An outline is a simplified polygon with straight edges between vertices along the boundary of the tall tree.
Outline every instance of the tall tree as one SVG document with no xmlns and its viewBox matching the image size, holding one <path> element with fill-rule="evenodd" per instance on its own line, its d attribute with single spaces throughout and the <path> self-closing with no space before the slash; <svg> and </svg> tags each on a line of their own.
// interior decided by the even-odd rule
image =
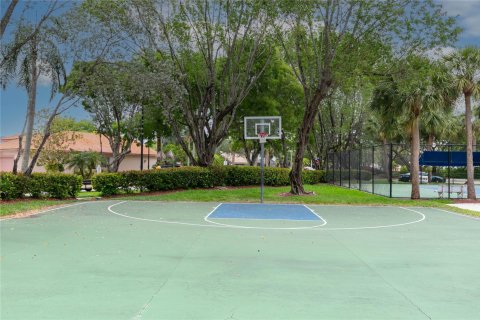
<svg viewBox="0 0 480 320">
<path fill-rule="evenodd" d="M 226 136 L 239 106 L 257 80 L 263 70 L 254 67 L 256 61 L 270 55 L 270 47 L 266 44 L 275 16 L 268 11 L 271 5 L 267 2 L 242 0 L 236 1 L 225 1 L 221 0 L 207 1 L 202 0 L 172 1 L 147 0 L 131 2 L 131 7 L 137 18 L 130 20 L 138 23 L 144 35 L 149 41 L 149 46 L 161 54 L 163 59 L 171 60 L 176 69 L 185 76 L 179 78 L 186 92 L 186 98 L 166 113 L 172 126 L 172 131 L 192 162 L 205 167 L 211 164 L 217 148 Z M 194 143 L 196 156 L 192 153 L 182 133 L 185 126 Z M 263 60 L 268 64 L 268 59 Z"/>
<path fill-rule="evenodd" d="M 13 79 L 18 78 L 20 85 L 24 86 L 28 94 L 28 99 L 24 140 L 24 145 L 21 168 L 22 172 L 26 172 L 30 162 L 30 153 L 32 145 L 32 137 L 34 128 L 36 108 L 37 82 L 40 76 L 47 77 L 51 83 L 51 99 L 55 94 L 64 80 L 66 74 L 59 50 L 49 31 L 45 27 L 35 33 L 28 43 L 6 60 L 1 70 L 1 82 L 3 86 Z M 19 29 L 16 36 L 21 38 L 25 34 L 29 34 L 33 33 L 34 26 L 30 25 Z"/>
<path fill-rule="evenodd" d="M 389 77 L 377 87 L 371 105 L 373 110 L 383 115 L 383 119 L 401 117 L 404 121 L 406 132 L 409 136 L 410 152 L 410 174 L 412 186 L 411 199 L 420 199 L 419 177 L 420 137 L 421 116 L 427 109 L 431 112 L 442 112 L 446 109 L 451 108 L 452 97 L 451 82 L 446 72 L 440 64 L 431 62 L 426 58 L 414 55 L 410 55 L 406 59 L 398 62 L 402 67 L 402 72 L 397 73 Z"/>
<path fill-rule="evenodd" d="M 283 59 L 280 51 L 278 48 L 272 51 L 272 55 L 269 57 L 270 61 L 265 70 L 256 82 L 251 91 L 242 102 L 236 113 L 234 122 L 230 128 L 229 134 L 233 141 L 232 145 L 234 150 L 238 151 L 242 150 L 246 158 L 250 165 L 255 165 L 260 151 L 260 146 L 257 140 L 248 140 L 244 138 L 244 125 L 243 120 L 245 116 L 282 116 L 282 127 L 285 134 L 281 141 L 269 140 L 267 146 L 280 160 L 281 166 L 287 166 L 287 145 L 291 144 L 295 136 L 295 130 L 298 126 L 300 119 L 298 115 L 301 111 L 301 105 L 303 97 L 303 92 L 301 87 L 296 80 L 291 68 Z M 266 61 L 257 61 L 256 68 L 262 68 Z"/>
<path fill-rule="evenodd" d="M 454 77 L 454 83 L 459 93 L 463 94 L 465 101 L 465 118 L 466 140 L 467 170 L 467 195 L 468 199 L 476 199 L 474 179 L 473 152 L 472 110 L 472 98 L 476 99 L 480 98 L 480 49 L 475 47 L 467 47 L 457 51 L 444 58 Z"/>
<path fill-rule="evenodd" d="M 55 94 L 56 102 L 49 109 L 50 113 L 44 126 L 42 136 L 36 149 L 24 174 L 29 175 L 31 174 L 42 151 L 52 133 L 52 125 L 57 116 L 79 103 L 79 98 L 76 94 L 77 89 L 84 81 L 85 77 L 93 72 L 96 68 L 109 60 L 114 61 L 127 55 L 125 48 L 125 35 L 120 31 L 116 21 L 105 21 L 96 15 L 96 8 L 91 8 L 86 1 L 79 6 L 72 4 L 70 10 L 61 16 L 49 19 L 44 27 L 46 37 L 49 41 L 42 41 L 40 45 L 51 43 L 51 48 L 56 48 L 58 55 L 58 67 L 65 71 L 67 66 L 76 61 L 92 61 L 89 66 L 76 73 L 75 77 L 61 77 L 52 72 L 49 77 L 55 77 L 52 82 L 52 99 Z"/>
<path fill-rule="evenodd" d="M 365 44 L 382 42 L 388 45 L 394 45 L 399 52 L 407 52 L 414 49 L 418 50 L 446 42 L 456 35 L 458 30 L 453 28 L 454 20 L 446 17 L 441 8 L 430 0 L 394 0 L 380 1 L 370 0 L 354 1 L 344 0 L 336 1 L 332 0 L 322 1 L 284 1 L 282 20 L 287 24 L 278 29 L 279 39 L 283 45 L 285 54 L 304 90 L 305 96 L 303 120 L 298 132 L 298 140 L 292 170 L 290 174 L 291 194 L 305 194 L 301 174 L 306 144 L 321 103 L 329 95 L 341 75 L 345 78 L 348 74 L 353 77 L 356 73 L 371 69 L 383 54 L 379 47 L 365 46 Z M 289 31 L 290 37 L 285 37 L 285 30 Z"/>
<path fill-rule="evenodd" d="M 174 80 L 164 71 L 169 69 L 167 65 L 157 63 L 157 69 L 147 69 L 144 64 L 138 61 L 133 61 L 99 66 L 78 82 L 74 92 L 83 98 L 83 104 L 85 109 L 90 112 L 97 127 L 97 132 L 105 136 L 109 142 L 113 154 L 108 164 L 109 171 L 116 172 L 127 154 L 131 153 L 131 147 L 134 140 L 140 136 L 141 126 L 141 109 L 143 104 L 150 102 L 152 96 L 162 98 L 164 105 L 168 106 L 167 99 L 159 93 L 173 97 L 180 92 Z M 84 75 L 84 68 L 89 68 L 92 63 L 77 63 L 71 76 L 73 81 L 77 75 Z"/>
</svg>

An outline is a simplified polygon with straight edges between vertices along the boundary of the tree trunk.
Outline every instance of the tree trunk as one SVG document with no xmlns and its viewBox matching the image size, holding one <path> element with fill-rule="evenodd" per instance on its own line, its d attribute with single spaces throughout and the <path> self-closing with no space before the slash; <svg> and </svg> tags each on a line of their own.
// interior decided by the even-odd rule
<svg viewBox="0 0 480 320">
<path fill-rule="evenodd" d="M 13 12 L 18 2 L 18 0 L 12 0 L 9 5 L 4 15 L 1 20 L 0 25 L 0 38 L 2 38 L 4 34 L 6 28 L 9 22 Z"/>
<path fill-rule="evenodd" d="M 291 188 L 290 193 L 297 195 L 306 194 L 303 185 L 302 177 L 303 161 L 306 146 L 308 141 L 308 137 L 313 125 L 316 116 L 319 110 L 319 106 L 322 100 L 324 99 L 331 84 L 331 81 L 321 81 L 323 82 L 315 93 L 312 100 L 306 105 L 305 111 L 302 123 L 299 131 L 295 154 L 293 161 L 292 168 L 289 175 Z"/>
<path fill-rule="evenodd" d="M 37 51 L 36 42 L 34 38 L 32 45 L 31 52 L 30 80 L 30 84 L 28 88 L 28 100 L 26 128 L 25 141 L 25 145 L 22 162 L 21 170 L 25 173 L 28 167 L 29 162 L 30 158 L 31 144 L 33 133 L 35 117 L 36 99 L 36 93 L 38 76 L 37 67 Z"/>
<path fill-rule="evenodd" d="M 30 163 L 24 173 L 26 176 L 30 176 L 32 173 L 36 163 L 45 144 L 50 136 L 50 131 L 49 127 L 48 127 L 40 144 L 37 148 L 35 153 Z M 49 126 L 52 124 L 51 123 L 47 125 Z"/>
<path fill-rule="evenodd" d="M 382 153 L 383 163 L 383 168 L 386 178 L 387 176 L 389 180 L 390 179 L 390 175 L 389 173 L 390 169 L 389 162 L 390 162 L 389 157 L 389 150 L 390 146 L 387 141 L 387 139 L 383 139 Z"/>
<path fill-rule="evenodd" d="M 283 156 L 282 165 L 281 163 L 282 168 L 287 168 L 288 166 L 288 156 L 287 152 L 286 143 L 285 133 L 283 129 L 282 130 L 281 134 L 282 152 Z"/>
<path fill-rule="evenodd" d="M 211 165 L 213 163 L 215 151 L 217 146 L 212 144 L 207 144 L 201 149 L 197 149 L 197 151 L 198 159 L 197 164 L 202 167 L 207 167 Z"/>
<path fill-rule="evenodd" d="M 472 121 L 471 98 L 471 94 L 465 94 L 465 120 L 466 132 L 467 144 L 466 148 L 467 166 L 467 198 L 472 200 L 476 200 L 476 196 L 474 180 L 473 152 L 473 144 Z"/>
<path fill-rule="evenodd" d="M 162 137 L 158 131 L 156 134 L 156 142 L 157 148 L 156 146 L 157 156 L 157 162 L 161 163 L 163 160 L 163 152 Z"/>
<path fill-rule="evenodd" d="M 18 170 L 18 162 L 21 156 L 22 152 L 22 144 L 23 136 L 24 132 L 22 132 L 22 134 L 18 137 L 19 143 L 19 148 L 16 156 L 14 160 L 12 172 L 14 173 L 12 174 L 17 174 Z"/>
<path fill-rule="evenodd" d="M 411 199 L 420 199 L 419 176 L 419 163 L 420 143 L 419 120 L 419 115 L 416 115 L 412 123 L 411 142 L 411 168 L 410 175 L 412 188 L 411 195 Z"/>
</svg>

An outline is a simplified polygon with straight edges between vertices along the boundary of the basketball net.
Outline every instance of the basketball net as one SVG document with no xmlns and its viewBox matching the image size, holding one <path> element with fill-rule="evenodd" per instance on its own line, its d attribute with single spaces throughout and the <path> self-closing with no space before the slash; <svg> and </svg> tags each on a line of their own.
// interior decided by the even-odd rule
<svg viewBox="0 0 480 320">
<path fill-rule="evenodd" d="M 258 132 L 259 142 L 262 143 L 266 143 L 267 137 L 268 137 L 268 133 L 266 132 L 260 132 L 259 134 Z"/>
</svg>

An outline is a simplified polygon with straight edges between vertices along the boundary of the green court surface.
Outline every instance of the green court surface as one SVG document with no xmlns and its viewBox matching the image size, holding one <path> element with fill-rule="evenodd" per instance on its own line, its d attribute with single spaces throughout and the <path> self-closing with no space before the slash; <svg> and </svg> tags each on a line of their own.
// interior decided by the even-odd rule
<svg viewBox="0 0 480 320">
<path fill-rule="evenodd" d="M 211 214 L 219 203 L 142 202 L 117 200 L 82 203 L 26 218 L 1 221 L 1 319 L 480 319 L 480 220 L 431 208 L 328 206 L 308 205 L 309 209 L 322 218 L 307 220 L 272 219 L 215 218 Z"/>
<path fill-rule="evenodd" d="M 372 186 L 372 182 L 366 182 L 360 186 L 362 191 L 372 193 L 389 197 L 390 195 L 390 185 L 387 183 L 376 183 Z M 392 198 L 410 198 L 412 187 L 410 183 L 392 183 Z M 439 199 L 438 191 L 441 185 L 437 184 L 428 184 L 420 184 L 420 197 L 426 199 Z M 451 190 L 450 197 L 451 199 L 466 198 L 467 194 L 466 186 L 461 184 L 451 184 Z M 443 184 L 445 190 L 441 197 L 448 198 L 448 184 Z M 456 190 L 463 185 L 464 190 L 463 195 L 453 192 Z M 359 189 L 358 184 L 352 184 L 349 186 L 353 189 Z M 480 186 L 476 185 L 476 193 L 480 195 Z M 348 182 L 341 186 L 349 188 Z"/>
</svg>

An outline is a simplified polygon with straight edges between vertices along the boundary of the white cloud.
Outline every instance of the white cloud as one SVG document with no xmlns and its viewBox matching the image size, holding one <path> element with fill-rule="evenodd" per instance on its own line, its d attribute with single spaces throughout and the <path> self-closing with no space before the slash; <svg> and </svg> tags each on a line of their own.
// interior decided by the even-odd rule
<svg viewBox="0 0 480 320">
<path fill-rule="evenodd" d="M 438 60 L 443 57 L 448 55 L 454 52 L 456 49 L 453 47 L 447 46 L 449 47 L 439 47 L 433 48 L 429 50 L 426 52 L 426 56 L 432 60 Z"/>
<path fill-rule="evenodd" d="M 51 78 L 47 75 L 43 73 L 41 73 L 38 78 L 38 85 L 41 86 L 50 86 L 52 83 Z"/>
<path fill-rule="evenodd" d="M 437 0 L 437 2 L 441 4 L 448 14 L 454 16 L 458 16 L 457 20 L 459 24 L 464 30 L 464 34 L 469 37 L 476 37 L 480 36 L 480 0 Z"/>
</svg>

